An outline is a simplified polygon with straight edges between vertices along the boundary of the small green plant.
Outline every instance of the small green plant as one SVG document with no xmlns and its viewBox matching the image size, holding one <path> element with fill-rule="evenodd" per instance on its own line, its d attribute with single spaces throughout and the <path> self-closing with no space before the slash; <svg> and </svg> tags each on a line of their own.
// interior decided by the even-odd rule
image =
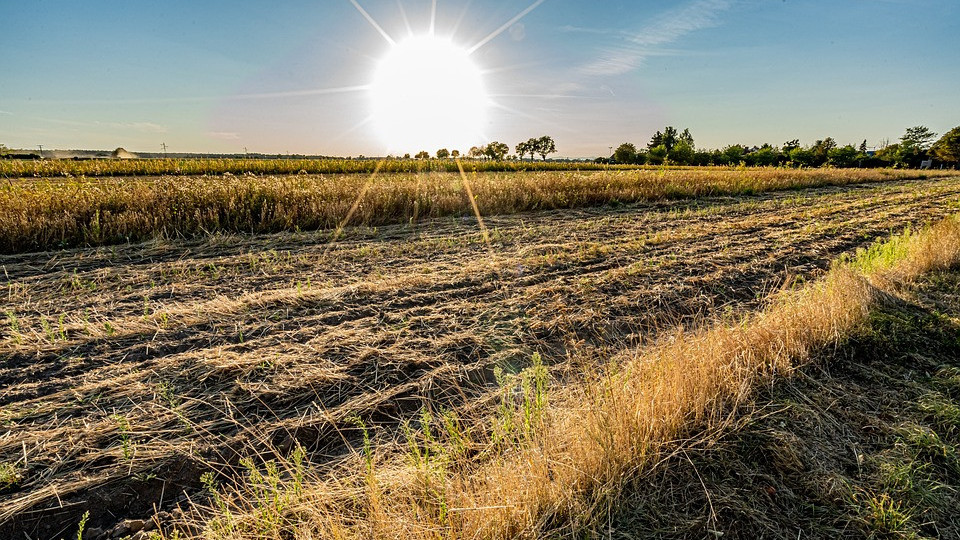
<svg viewBox="0 0 960 540">
<path fill-rule="evenodd" d="M 200 479 L 213 504 L 217 511 L 217 517 L 210 522 L 210 526 L 214 531 L 226 534 L 232 534 L 235 530 L 235 526 L 233 516 L 228 503 L 219 492 L 215 474 L 211 471 L 203 472 Z"/>
<path fill-rule="evenodd" d="M 40 321 L 41 325 L 43 331 L 46 336 L 49 343 L 55 343 L 57 340 L 57 335 L 55 331 L 54 331 L 46 317 L 41 317 Z"/>
<path fill-rule="evenodd" d="M 909 512 L 904 509 L 902 503 L 893 499 L 886 492 L 878 496 L 872 497 L 866 500 L 866 520 L 871 529 L 882 534 L 889 534 L 908 535 L 912 532 L 909 527 L 911 516 Z"/>
<path fill-rule="evenodd" d="M 128 461 L 132 461 L 136 453 L 135 444 L 132 438 L 132 434 L 129 422 L 125 416 L 118 414 L 114 414 L 112 417 L 116 423 L 121 439 L 121 445 L 123 458 Z"/>
<path fill-rule="evenodd" d="M 115 328 L 110 322 L 106 321 L 105 323 L 104 321 L 104 330 L 108 336 L 113 336 L 116 332 Z"/>
<path fill-rule="evenodd" d="M 495 445 L 508 444 L 522 444 L 530 441 L 535 435 L 543 420 L 543 412 L 547 404 L 548 381 L 549 373 L 539 353 L 534 353 L 531 358 L 531 365 L 516 375 L 508 375 L 499 367 L 494 368 L 494 374 L 502 392 L 501 402 L 498 407 L 492 431 L 492 438 Z"/>
<path fill-rule="evenodd" d="M 10 330 L 10 332 L 13 337 L 14 341 L 18 344 L 22 343 L 22 336 L 20 330 L 20 326 L 19 321 L 15 314 L 12 310 L 8 310 L 6 313 Z"/>
<path fill-rule="evenodd" d="M 17 484 L 23 479 L 19 471 L 15 465 L 7 462 L 2 462 L 0 465 L 0 490 Z"/>
<path fill-rule="evenodd" d="M 77 537 L 76 535 L 77 540 L 83 540 L 83 535 L 85 527 L 90 515 L 89 511 L 85 511 L 78 525 Z"/>
</svg>

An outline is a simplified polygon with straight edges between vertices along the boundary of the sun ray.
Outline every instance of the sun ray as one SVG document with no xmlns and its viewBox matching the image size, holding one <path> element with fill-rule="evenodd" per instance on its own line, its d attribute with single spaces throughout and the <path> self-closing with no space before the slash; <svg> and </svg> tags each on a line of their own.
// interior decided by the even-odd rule
<svg viewBox="0 0 960 540">
<path fill-rule="evenodd" d="M 537 117 L 533 115 L 520 110 L 512 108 L 492 100 L 490 102 L 490 106 L 510 113 L 514 115 L 520 116 L 525 118 L 561 131 L 568 132 L 573 131 L 571 128 L 552 121 Z"/>
<path fill-rule="evenodd" d="M 401 18 L 406 28 L 408 33 L 408 37 L 413 37 L 414 33 L 401 0 L 397 0 L 397 5 L 401 15 Z"/>
<path fill-rule="evenodd" d="M 339 223 L 327 245 L 323 253 L 322 258 L 326 258 L 330 251 L 334 246 L 345 228 L 349 223 L 358 209 L 363 199 L 381 170 L 385 162 L 385 158 L 378 161 L 374 170 L 369 176 L 358 194 L 355 200 L 344 219 Z"/>
<path fill-rule="evenodd" d="M 361 14 L 381 35 L 391 46 L 396 45 L 396 42 L 390 36 L 356 0 L 349 0 L 353 5 Z"/>
<path fill-rule="evenodd" d="M 494 254 L 489 234 L 480 212 L 469 181 L 462 165 L 461 160 L 457 157 L 456 162 L 458 168 L 462 183 L 481 231 L 481 236 L 492 259 L 493 254 Z"/>
<path fill-rule="evenodd" d="M 472 0 L 468 0 L 464 6 L 459 16 L 456 21 L 451 28 L 450 33 L 451 36 L 455 36 L 459 28 L 466 16 L 472 3 Z"/>
<path fill-rule="evenodd" d="M 341 140 L 348 135 L 372 123 L 374 119 L 373 115 L 369 115 L 359 122 L 334 136 L 334 140 Z"/>
<path fill-rule="evenodd" d="M 534 3 L 507 22 L 468 50 L 467 53 L 471 54 L 478 50 L 500 34 L 505 31 L 535 9 L 546 0 L 536 0 Z"/>
</svg>

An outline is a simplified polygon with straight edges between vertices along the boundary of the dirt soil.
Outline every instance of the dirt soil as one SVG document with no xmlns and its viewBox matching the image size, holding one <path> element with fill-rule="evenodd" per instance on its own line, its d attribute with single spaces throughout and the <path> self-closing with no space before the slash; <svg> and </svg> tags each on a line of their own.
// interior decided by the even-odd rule
<svg viewBox="0 0 960 540">
<path fill-rule="evenodd" d="M 425 407 L 473 408 L 495 389 L 493 367 L 516 370 L 540 351 L 561 381 L 575 376 L 585 363 L 655 340 L 663 329 L 728 317 L 759 308 L 768 293 L 791 282 L 816 278 L 834 259 L 904 227 L 942 218 L 960 208 L 960 178 L 785 191 L 759 195 L 504 216 L 488 219 L 489 244 L 472 219 L 448 219 L 413 225 L 350 229 L 332 249 L 322 241 L 328 232 L 217 236 L 201 241 L 165 242 L 0 257 L 6 289 L 0 324 L 0 538 L 61 538 L 74 531 L 84 511 L 90 511 L 87 527 L 106 530 L 124 518 L 147 518 L 201 496 L 200 474 L 210 471 L 229 481 L 240 458 L 250 453 L 287 452 L 298 443 L 306 448 L 312 467 L 323 469 L 353 450 L 356 435 L 351 418 L 361 416 L 381 439 L 390 440 L 398 423 Z"/>
</svg>

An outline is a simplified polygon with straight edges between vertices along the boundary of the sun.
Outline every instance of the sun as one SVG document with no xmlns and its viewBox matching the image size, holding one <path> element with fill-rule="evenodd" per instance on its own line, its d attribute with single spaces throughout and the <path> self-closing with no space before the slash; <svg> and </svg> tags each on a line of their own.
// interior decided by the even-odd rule
<svg viewBox="0 0 960 540">
<path fill-rule="evenodd" d="M 388 150 L 395 153 L 427 151 L 432 153 L 441 148 L 465 150 L 482 141 L 489 100 L 483 84 L 482 71 L 471 59 L 468 51 L 456 45 L 449 39 L 430 35 L 410 38 L 393 45 L 385 56 L 378 62 L 370 89 L 373 125 Z"/>
</svg>

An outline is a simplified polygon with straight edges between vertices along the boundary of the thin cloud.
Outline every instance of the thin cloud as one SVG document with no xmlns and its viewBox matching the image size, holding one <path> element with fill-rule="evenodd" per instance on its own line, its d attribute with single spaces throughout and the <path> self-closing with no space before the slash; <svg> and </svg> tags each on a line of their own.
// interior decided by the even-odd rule
<svg viewBox="0 0 960 540">
<path fill-rule="evenodd" d="M 229 141 L 234 140 L 239 140 L 240 138 L 239 134 L 235 132 L 207 132 L 206 134 L 208 138 Z"/>
<path fill-rule="evenodd" d="M 11 116 L 14 114 L 12 112 L 0 110 L 0 115 Z"/>
<path fill-rule="evenodd" d="M 634 32 L 585 28 L 569 26 L 561 29 L 561 31 L 602 34 L 616 34 L 627 43 L 617 47 L 609 47 L 601 51 L 599 58 L 581 68 L 582 72 L 589 75 L 620 75 L 640 68 L 647 57 L 658 54 L 653 48 L 672 43 L 695 31 L 716 26 L 718 15 L 732 6 L 732 0 L 698 0 L 684 6 L 665 12 L 640 31 Z"/>
</svg>

